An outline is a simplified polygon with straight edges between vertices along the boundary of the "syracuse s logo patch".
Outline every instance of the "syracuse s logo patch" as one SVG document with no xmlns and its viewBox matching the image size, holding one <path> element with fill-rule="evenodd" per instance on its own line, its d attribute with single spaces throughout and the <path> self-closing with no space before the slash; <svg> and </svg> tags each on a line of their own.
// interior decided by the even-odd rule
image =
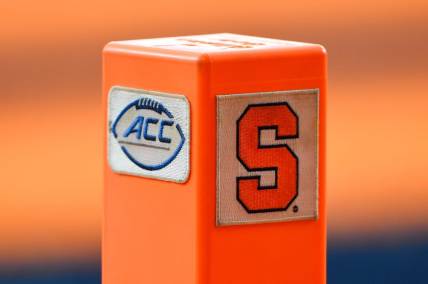
<svg viewBox="0 0 428 284">
<path fill-rule="evenodd" d="M 281 141 L 289 139 L 298 139 L 298 117 L 286 101 L 285 103 L 271 103 L 248 105 L 237 121 L 236 132 L 237 130 L 237 157 L 240 162 L 247 172 L 273 172 L 274 176 L 274 184 L 265 186 L 261 185 L 261 175 L 255 176 L 248 175 L 236 177 L 237 183 L 237 198 L 248 213 L 266 212 L 275 211 L 286 211 L 291 203 L 298 196 L 298 157 L 288 145 L 283 143 L 279 144 L 265 145 L 261 145 L 261 132 L 264 130 L 273 130 L 275 133 L 275 141 Z"/>
<path fill-rule="evenodd" d="M 216 215 L 217 225 L 232 225 L 236 224 L 270 222 L 287 221 L 317 218 L 318 208 L 318 89 L 223 95 L 217 96 L 217 209 Z"/>
<path fill-rule="evenodd" d="M 188 167 L 189 109 L 186 97 L 117 87 L 111 91 L 109 105 L 109 116 L 110 120 L 109 133 L 109 161 L 114 171 L 182 182 L 188 177 Z"/>
</svg>

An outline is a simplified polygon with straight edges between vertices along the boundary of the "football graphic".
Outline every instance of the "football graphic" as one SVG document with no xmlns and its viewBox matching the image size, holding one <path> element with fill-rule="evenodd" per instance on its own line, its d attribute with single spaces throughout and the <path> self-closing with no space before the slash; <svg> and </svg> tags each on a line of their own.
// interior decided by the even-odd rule
<svg viewBox="0 0 428 284">
<path fill-rule="evenodd" d="M 139 167 L 146 170 L 153 171 L 159 170 L 165 167 L 173 161 L 181 150 L 185 142 L 185 137 L 181 127 L 174 118 L 173 114 L 161 103 L 145 96 L 133 101 L 124 108 L 115 119 L 111 128 L 111 132 L 119 144 L 125 155 L 135 164 Z"/>
</svg>

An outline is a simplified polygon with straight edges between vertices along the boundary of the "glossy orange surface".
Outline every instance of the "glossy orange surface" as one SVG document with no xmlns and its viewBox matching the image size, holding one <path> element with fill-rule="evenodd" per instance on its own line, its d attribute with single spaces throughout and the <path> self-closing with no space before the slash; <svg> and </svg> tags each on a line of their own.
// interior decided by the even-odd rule
<svg viewBox="0 0 428 284">
<path fill-rule="evenodd" d="M 191 107 L 191 168 L 189 180 L 184 184 L 180 184 L 113 173 L 105 160 L 104 217 L 103 244 L 103 284 L 132 283 L 209 283 L 213 284 L 228 283 L 325 283 L 326 255 L 325 160 L 325 138 L 326 56 L 323 48 L 316 45 L 280 48 L 236 50 L 232 52 L 202 52 L 174 51 L 155 48 L 134 47 L 121 43 L 111 43 L 104 49 L 104 76 L 103 93 L 105 110 L 108 91 L 113 85 L 183 94 L 189 99 Z M 220 227 L 215 226 L 216 186 L 216 95 L 265 91 L 304 89 L 320 88 L 319 220 Z"/>
</svg>

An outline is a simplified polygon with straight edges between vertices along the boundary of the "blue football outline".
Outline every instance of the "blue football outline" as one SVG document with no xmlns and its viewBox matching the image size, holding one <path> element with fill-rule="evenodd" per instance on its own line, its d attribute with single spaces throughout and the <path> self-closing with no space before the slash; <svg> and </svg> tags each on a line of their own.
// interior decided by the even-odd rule
<svg viewBox="0 0 428 284">
<path fill-rule="evenodd" d="M 115 120 L 112 126 L 112 132 L 116 140 L 118 136 L 116 131 L 116 127 L 118 123 L 122 117 L 127 111 L 133 107 L 137 110 L 142 109 L 147 109 L 152 110 L 160 114 L 164 113 L 169 117 L 167 118 L 173 119 L 174 117 L 162 104 L 152 99 L 143 97 L 136 100 L 127 105 L 119 114 Z M 181 139 L 180 143 L 172 155 L 168 159 L 161 163 L 156 165 L 148 165 L 140 162 L 135 159 L 128 151 L 125 146 L 120 146 L 125 155 L 135 164 L 139 167 L 143 169 L 151 171 L 158 170 L 162 169 L 168 165 L 176 158 L 178 154 L 181 150 L 186 140 L 181 128 L 179 124 L 176 124 L 176 128 L 180 135 Z"/>
</svg>

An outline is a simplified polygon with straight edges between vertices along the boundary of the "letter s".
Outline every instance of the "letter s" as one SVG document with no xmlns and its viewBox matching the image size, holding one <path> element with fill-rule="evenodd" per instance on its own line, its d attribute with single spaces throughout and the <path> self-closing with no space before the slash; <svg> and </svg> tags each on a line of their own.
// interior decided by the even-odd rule
<svg viewBox="0 0 428 284">
<path fill-rule="evenodd" d="M 249 105 L 237 121 L 237 157 L 240 162 L 248 172 L 263 171 L 274 171 L 275 175 L 275 184 L 272 186 L 262 186 L 260 183 L 261 175 L 236 177 L 237 185 L 237 198 L 248 213 L 252 213 L 276 211 L 285 211 L 298 195 L 298 158 L 287 144 L 261 145 L 261 130 L 271 129 L 275 130 L 275 140 L 298 138 L 298 118 L 296 114 L 287 103 L 271 103 L 263 104 Z"/>
</svg>

